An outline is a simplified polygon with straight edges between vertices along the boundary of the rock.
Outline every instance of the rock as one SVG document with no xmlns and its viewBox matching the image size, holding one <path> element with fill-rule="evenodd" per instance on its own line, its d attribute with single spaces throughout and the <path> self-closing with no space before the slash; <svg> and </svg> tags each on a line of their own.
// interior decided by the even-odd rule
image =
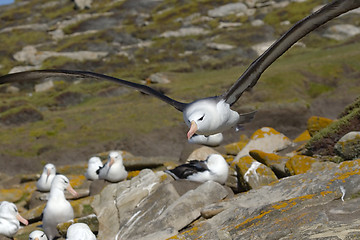
<svg viewBox="0 0 360 240">
<path fill-rule="evenodd" d="M 254 150 L 260 150 L 264 152 L 271 153 L 284 149 L 287 147 L 292 145 L 292 144 L 291 140 L 284 135 L 276 131 L 275 129 L 267 127 L 264 127 L 254 132 L 246 146 L 238 153 L 234 160 L 237 163 L 239 159 L 244 156 L 249 155 L 249 151 Z"/>
<path fill-rule="evenodd" d="M 11 69 L 8 73 L 10 74 L 13 73 L 25 71 L 36 70 L 40 69 L 42 67 L 39 65 L 35 66 L 16 66 L 12 68 Z"/>
<path fill-rule="evenodd" d="M 302 154 L 311 156 L 313 155 L 332 156 L 336 156 L 336 153 L 334 149 L 335 144 L 339 141 L 342 136 L 349 132 L 354 131 L 360 131 L 360 108 L 354 108 L 347 114 L 338 120 L 333 122 L 325 128 L 321 130 L 313 136 L 309 142 L 305 146 L 303 151 L 302 149 Z"/>
<path fill-rule="evenodd" d="M 286 162 L 286 168 L 288 171 L 290 175 L 292 175 L 301 174 L 306 172 L 309 171 L 314 163 L 318 162 L 316 159 L 308 156 L 298 155 L 296 155 L 292 157 Z"/>
<path fill-rule="evenodd" d="M 24 193 L 24 191 L 20 189 L 0 189 L 0 202 L 2 201 L 17 202 L 23 197 Z"/>
<path fill-rule="evenodd" d="M 47 91 L 53 88 L 54 88 L 54 84 L 52 80 L 50 80 L 37 84 L 34 86 L 35 92 L 42 92 Z"/>
<path fill-rule="evenodd" d="M 359 34 L 360 32 L 360 28 L 350 24 L 337 24 L 339 25 L 334 25 L 328 28 L 327 29 L 323 35 L 325 37 L 333 39 L 340 41 L 342 41 Z"/>
<path fill-rule="evenodd" d="M 180 28 L 179 30 L 175 31 L 167 31 L 161 34 L 160 33 L 160 37 L 168 38 L 171 37 L 181 37 L 195 35 L 204 35 L 209 33 L 209 31 L 199 27 L 189 27 L 185 28 Z"/>
<path fill-rule="evenodd" d="M 208 15 L 211 17 L 222 17 L 227 16 L 233 14 L 239 14 L 239 13 L 243 14 L 247 14 L 248 10 L 247 6 L 245 4 L 241 3 L 231 3 L 224 5 L 214 9 L 212 9 L 208 11 Z"/>
<path fill-rule="evenodd" d="M 188 157 L 186 162 L 193 160 L 206 160 L 209 155 L 214 154 L 221 154 L 215 150 L 214 149 L 209 147 L 204 146 L 194 150 Z"/>
<path fill-rule="evenodd" d="M 251 49 L 255 51 L 257 54 L 259 56 L 267 50 L 274 42 L 275 41 L 269 41 L 267 42 L 266 42 L 258 44 L 252 46 Z"/>
<path fill-rule="evenodd" d="M 242 23 L 236 22 L 220 22 L 218 26 L 219 29 L 230 28 L 234 28 L 242 26 Z"/>
<path fill-rule="evenodd" d="M 232 163 L 236 167 L 238 182 L 238 192 L 246 191 L 251 189 L 255 189 L 260 187 L 271 183 L 278 180 L 275 174 L 270 168 L 263 164 L 255 160 L 249 156 L 244 156 L 237 161 Z"/>
<path fill-rule="evenodd" d="M 99 231 L 98 238 L 106 240 L 107 239 L 113 239 L 115 235 L 119 232 L 121 226 L 127 222 L 133 215 L 134 208 L 158 188 L 163 178 L 167 179 L 167 175 L 163 173 L 155 173 L 148 169 L 146 169 L 141 171 L 139 175 L 131 180 L 109 185 L 102 190 L 101 194 L 94 197 L 92 204 L 99 221 Z"/>
<path fill-rule="evenodd" d="M 264 24 L 264 22 L 262 20 L 258 19 L 257 19 L 251 22 L 251 24 L 252 26 L 257 27 L 265 25 Z"/>
<path fill-rule="evenodd" d="M 17 52 L 13 55 L 14 59 L 20 62 L 23 62 L 34 65 L 41 65 L 44 60 L 51 57 L 66 57 L 77 61 L 92 60 L 96 60 L 106 56 L 109 53 L 100 51 L 98 52 L 89 51 L 65 52 L 40 51 L 39 51 L 33 46 L 25 46 L 21 51 Z"/>
<path fill-rule="evenodd" d="M 211 49 L 218 50 L 230 50 L 235 48 L 235 46 L 227 44 L 215 43 L 211 42 L 213 43 L 207 43 L 206 46 Z"/>
<path fill-rule="evenodd" d="M 11 85 L 7 87 L 5 91 L 7 93 L 14 93 L 12 94 L 17 93 L 21 90 L 19 88 Z"/>
<path fill-rule="evenodd" d="M 311 136 L 308 130 L 306 130 L 303 132 L 294 139 L 293 142 L 296 143 L 306 142 L 310 140 L 311 138 Z"/>
<path fill-rule="evenodd" d="M 138 223 L 131 229 L 126 230 L 132 230 L 131 235 L 120 232 L 120 238 L 129 239 L 138 239 L 142 238 L 149 239 L 150 235 L 152 237 L 156 236 L 156 232 L 160 230 L 160 233 L 169 232 L 167 237 L 171 237 L 176 232 L 185 227 L 199 217 L 201 208 L 206 204 L 213 203 L 226 197 L 228 193 L 223 186 L 213 181 L 209 181 L 202 184 L 196 189 L 189 191 L 169 205 L 162 211 L 159 216 L 142 224 Z M 149 231 L 144 232 L 145 228 Z M 157 239 L 165 239 L 163 238 L 154 238 Z M 137 234 L 133 235 L 135 231 Z"/>
<path fill-rule="evenodd" d="M 75 5 L 76 9 L 82 10 L 86 9 L 90 9 L 91 7 L 91 3 L 92 5 L 93 0 L 74 0 Z"/>
<path fill-rule="evenodd" d="M 152 74 L 148 77 L 146 81 L 150 83 L 156 83 L 165 84 L 170 83 L 170 81 L 167 76 L 163 73 L 155 73 L 153 74 Z"/>
<path fill-rule="evenodd" d="M 232 155 L 237 155 L 240 151 L 241 150 L 246 146 L 249 141 L 248 137 L 245 135 L 241 135 L 239 141 L 234 143 L 228 144 L 224 146 L 225 149 L 227 154 Z"/>
<path fill-rule="evenodd" d="M 332 120 L 327 118 L 315 116 L 313 116 L 309 118 L 307 124 L 307 129 L 311 137 L 312 136 L 314 135 L 322 129 L 326 127 L 334 121 Z"/>
<path fill-rule="evenodd" d="M 258 150 L 251 150 L 249 153 L 251 157 L 258 161 L 259 162 L 269 167 L 275 174 L 278 178 L 282 178 L 288 176 L 290 175 L 285 167 L 286 162 L 289 160 L 289 157 L 285 157 L 272 153 L 268 153 Z"/>
<path fill-rule="evenodd" d="M 360 225 L 359 221 L 354 221 L 357 217 L 358 211 L 355 205 L 359 203 L 360 198 L 350 199 L 351 195 L 360 191 L 360 166 L 358 160 L 343 163 L 336 167 L 320 172 L 310 172 L 282 179 L 272 184 L 237 195 L 233 198 L 221 203 L 219 207 L 222 211 L 210 219 L 196 222 L 192 227 L 172 237 L 178 239 L 216 239 L 219 230 L 224 230 L 229 233 L 232 239 L 303 239 L 305 235 L 307 239 L 318 238 L 324 233 L 336 237 L 337 232 L 351 237 L 350 229 L 357 229 Z M 345 191 L 345 203 L 339 199 L 343 196 Z M 219 205 L 219 202 L 207 207 Z M 334 227 L 339 231 L 333 232 Z M 289 222 L 289 218 L 294 219 Z M 345 226 L 341 228 L 337 226 Z"/>
<path fill-rule="evenodd" d="M 360 132 L 357 131 L 353 131 L 346 134 L 342 137 L 340 139 L 335 145 L 334 147 L 337 153 L 343 158 L 347 160 L 351 160 L 356 158 L 360 158 Z"/>
</svg>

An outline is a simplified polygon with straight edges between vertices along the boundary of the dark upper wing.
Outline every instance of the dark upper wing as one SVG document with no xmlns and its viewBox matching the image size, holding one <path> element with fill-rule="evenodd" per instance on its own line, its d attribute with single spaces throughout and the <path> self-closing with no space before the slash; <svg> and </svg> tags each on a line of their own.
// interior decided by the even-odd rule
<svg viewBox="0 0 360 240">
<path fill-rule="evenodd" d="M 231 105 L 235 103 L 246 89 L 251 88 L 256 84 L 261 75 L 272 63 L 292 46 L 296 42 L 307 34 L 323 24 L 341 14 L 360 6 L 360 0 L 337 0 L 328 4 L 319 10 L 298 22 L 289 30 L 283 35 L 268 49 L 251 64 L 248 68 L 230 88 L 230 89 L 221 96 L 227 103 Z"/>
<path fill-rule="evenodd" d="M 171 170 L 167 170 L 166 172 L 169 172 L 176 176 L 176 177 L 181 179 L 185 179 L 189 176 L 195 174 L 199 172 L 203 172 L 204 171 L 209 170 L 205 162 L 203 161 L 193 160 L 189 162 L 189 163 L 178 166 L 175 168 Z"/>
<path fill-rule="evenodd" d="M 130 87 L 147 94 L 152 95 L 169 104 L 176 108 L 177 110 L 181 111 L 185 108 L 186 104 L 174 100 L 147 86 L 131 82 L 113 77 L 97 73 L 86 71 L 64 70 L 35 70 L 33 71 L 29 71 L 21 72 L 5 75 L 0 77 L 0 84 L 14 82 L 29 81 L 36 80 L 40 80 L 53 77 L 58 77 L 62 79 L 77 79 L 81 78 L 86 79 L 93 78 L 91 79 L 96 79 L 112 81 L 116 83 Z"/>
</svg>

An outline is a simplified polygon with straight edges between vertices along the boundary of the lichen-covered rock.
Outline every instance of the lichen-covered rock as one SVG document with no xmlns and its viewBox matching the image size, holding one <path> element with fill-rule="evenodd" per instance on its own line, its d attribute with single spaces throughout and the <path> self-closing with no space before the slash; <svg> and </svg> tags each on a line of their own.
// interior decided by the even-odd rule
<svg viewBox="0 0 360 240">
<path fill-rule="evenodd" d="M 355 159 L 360 157 L 360 132 L 356 131 L 353 131 L 346 134 L 342 137 L 340 139 L 335 145 L 335 149 L 338 154 L 343 158 L 347 160 Z"/>
<path fill-rule="evenodd" d="M 333 120 L 326 118 L 317 116 L 313 116 L 309 118 L 307 124 L 307 129 L 311 137 L 322 129 L 326 127 L 333 122 Z"/>
<path fill-rule="evenodd" d="M 194 160 L 206 160 L 209 155 L 214 154 L 219 154 L 219 152 L 215 150 L 214 149 L 209 147 L 204 146 L 194 150 L 189 156 L 187 160 L 187 161 Z"/>
<path fill-rule="evenodd" d="M 305 142 L 309 141 L 311 138 L 311 136 L 308 130 L 306 130 L 299 135 L 293 140 L 294 143 Z"/>
<path fill-rule="evenodd" d="M 340 139 L 343 136 L 347 133 L 353 131 L 360 131 L 360 108 L 354 108 L 352 111 L 340 119 L 333 122 L 325 128 L 316 133 L 306 145 L 302 153 L 303 154 L 311 156 L 314 155 L 331 156 L 335 156 L 336 154 L 334 147 L 335 145 Z"/>
<path fill-rule="evenodd" d="M 292 157 L 286 162 L 286 168 L 290 176 L 291 175 L 295 175 L 304 173 L 310 170 L 312 165 L 313 164 L 318 161 L 314 158 L 308 156 L 300 155 L 296 155 Z"/>
<path fill-rule="evenodd" d="M 249 156 L 244 156 L 237 161 L 232 163 L 235 167 L 237 172 L 238 184 L 238 192 L 246 191 L 250 189 L 255 189 L 260 187 L 271 183 L 278 180 L 275 174 L 270 168 L 263 164 L 255 160 Z"/>
<path fill-rule="evenodd" d="M 224 146 L 226 153 L 226 154 L 233 155 L 237 155 L 246 145 L 249 141 L 248 137 L 245 135 L 241 135 L 239 141 L 237 142 L 228 144 Z"/>
<path fill-rule="evenodd" d="M 247 145 L 239 152 L 234 160 L 235 161 L 237 162 L 240 158 L 244 156 L 249 155 L 249 151 L 254 150 L 260 150 L 264 152 L 272 153 L 286 148 L 287 147 L 292 145 L 292 141 L 287 137 L 283 134 L 270 127 L 263 127 L 263 128 L 256 130 L 252 135 Z"/>
<path fill-rule="evenodd" d="M 280 156 L 276 154 L 272 153 L 268 153 L 258 150 L 253 150 L 249 152 L 250 156 L 259 162 L 271 168 L 271 170 L 275 173 L 278 178 L 289 176 L 289 174 L 285 167 L 286 162 L 289 160 L 289 157 Z"/>
<path fill-rule="evenodd" d="M 272 184 L 240 194 L 229 200 L 207 206 L 205 210 L 218 209 L 220 212 L 211 218 L 194 223 L 191 227 L 169 239 L 217 239 L 219 231 L 225 232 L 229 237 L 224 239 L 305 239 L 317 239 L 327 236 L 337 239 L 340 234 L 348 239 L 357 239 L 360 225 L 358 219 L 358 211 L 359 197 L 352 198 L 360 189 L 360 164 L 358 160 L 342 162 L 339 166 L 320 172 L 310 172 L 285 178 Z"/>
<path fill-rule="evenodd" d="M 16 202 L 20 200 L 23 196 L 24 195 L 24 191 L 21 189 L 0 189 L 0 202 L 3 201 Z"/>
</svg>

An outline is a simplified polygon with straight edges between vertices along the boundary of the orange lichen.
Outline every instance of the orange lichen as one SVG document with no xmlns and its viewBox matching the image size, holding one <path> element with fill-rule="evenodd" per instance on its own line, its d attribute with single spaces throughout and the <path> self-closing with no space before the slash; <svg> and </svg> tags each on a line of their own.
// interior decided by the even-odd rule
<svg viewBox="0 0 360 240">
<path fill-rule="evenodd" d="M 246 219 L 245 221 L 235 226 L 235 229 L 237 229 L 245 225 L 250 224 L 249 226 L 251 226 L 255 224 L 255 221 L 260 219 L 266 215 L 272 212 L 272 210 L 268 210 L 268 211 L 263 212 L 258 215 L 251 218 Z"/>
<path fill-rule="evenodd" d="M 306 130 L 303 132 L 293 140 L 294 143 L 307 141 L 310 140 L 311 137 L 309 132 L 310 131 Z"/>
<path fill-rule="evenodd" d="M 321 117 L 313 116 L 309 118 L 307 124 L 307 128 L 309 132 L 310 135 L 312 136 L 316 133 L 322 129 L 326 127 L 334 121 L 332 120 L 327 118 Z"/>
<path fill-rule="evenodd" d="M 128 172 L 127 180 L 129 180 L 138 175 L 140 172 L 139 170 L 135 171 L 132 171 Z"/>
<path fill-rule="evenodd" d="M 73 188 L 76 188 L 81 186 L 86 181 L 86 177 L 83 175 L 71 175 L 73 176 L 69 176 L 70 183 Z"/>
<path fill-rule="evenodd" d="M 311 169 L 312 164 L 316 162 L 317 160 L 311 157 L 302 155 L 295 155 L 288 160 L 285 165 L 286 167 L 289 171 L 291 175 L 295 175 L 305 173 Z"/>
</svg>

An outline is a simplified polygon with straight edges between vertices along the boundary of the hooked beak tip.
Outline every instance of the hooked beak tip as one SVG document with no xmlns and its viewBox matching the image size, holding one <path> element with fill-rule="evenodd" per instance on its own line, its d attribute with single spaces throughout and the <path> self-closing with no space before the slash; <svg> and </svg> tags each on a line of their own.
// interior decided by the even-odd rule
<svg viewBox="0 0 360 240">
<path fill-rule="evenodd" d="M 189 130 L 187 134 L 188 141 L 192 136 L 193 136 L 198 129 L 197 124 L 196 125 L 195 121 L 191 121 L 191 125 Z"/>
</svg>

